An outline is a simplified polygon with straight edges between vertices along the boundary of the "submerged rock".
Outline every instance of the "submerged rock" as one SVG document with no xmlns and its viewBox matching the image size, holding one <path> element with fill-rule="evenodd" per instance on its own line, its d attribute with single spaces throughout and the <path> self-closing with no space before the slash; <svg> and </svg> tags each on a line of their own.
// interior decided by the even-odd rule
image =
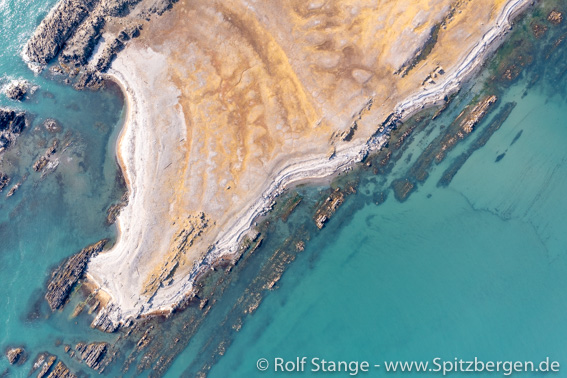
<svg viewBox="0 0 567 378">
<path fill-rule="evenodd" d="M 10 177 L 9 177 L 5 174 L 0 172 L 0 192 L 8 185 L 10 181 Z"/>
<path fill-rule="evenodd" d="M 80 357 L 86 365 L 95 370 L 101 369 L 101 363 L 105 356 L 107 352 L 108 348 L 108 344 L 104 342 L 98 343 L 89 343 L 91 344 L 78 343 L 75 348 Z"/>
<path fill-rule="evenodd" d="M 395 197 L 399 202 L 404 202 L 409 196 L 415 188 L 415 184 L 407 178 L 403 179 L 394 180 L 391 185 L 393 189 Z"/>
<path fill-rule="evenodd" d="M 43 125 L 47 131 L 54 134 L 58 133 L 62 131 L 62 126 L 54 119 L 48 118 L 50 119 L 46 119 L 43 123 Z"/>
<path fill-rule="evenodd" d="M 78 253 L 72 256 L 54 271 L 48 285 L 45 297 L 52 311 L 54 311 L 62 307 L 75 284 L 82 276 L 90 258 L 102 251 L 109 239 L 105 239 L 85 248 Z"/>
</svg>

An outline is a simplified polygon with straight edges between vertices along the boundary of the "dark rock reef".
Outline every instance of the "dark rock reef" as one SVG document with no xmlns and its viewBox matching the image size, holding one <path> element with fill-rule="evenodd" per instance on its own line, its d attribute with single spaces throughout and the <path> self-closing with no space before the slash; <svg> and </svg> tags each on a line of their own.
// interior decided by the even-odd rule
<svg viewBox="0 0 567 378">
<path fill-rule="evenodd" d="M 48 285 L 45 297 L 52 311 L 59 309 L 64 305 L 70 293 L 74 286 L 83 275 L 88 262 L 91 257 L 95 256 L 101 251 L 109 240 L 105 239 L 85 248 L 78 253 L 72 256 L 54 271 Z"/>
<path fill-rule="evenodd" d="M 20 112 L 10 109 L 0 108 L 0 153 L 7 149 L 12 145 L 23 130 L 28 124 L 27 118 L 25 112 Z"/>
<path fill-rule="evenodd" d="M 101 363 L 107 353 L 108 347 L 107 343 L 102 342 L 100 343 L 89 343 L 91 344 L 78 343 L 75 348 L 80 357 L 85 364 L 94 370 L 98 370 L 102 368 Z"/>
<path fill-rule="evenodd" d="M 59 65 L 51 68 L 52 73 L 66 74 L 71 78 L 76 78 L 74 85 L 77 89 L 91 88 L 96 89 L 102 85 L 102 74 L 107 71 L 117 53 L 124 48 L 128 41 L 139 36 L 143 22 L 149 20 L 152 14 L 161 14 L 170 7 L 176 0 L 155 0 L 151 1 L 131 0 L 61 0 L 42 22 L 24 48 L 24 56 L 34 69 L 40 70 L 57 57 Z"/>
</svg>

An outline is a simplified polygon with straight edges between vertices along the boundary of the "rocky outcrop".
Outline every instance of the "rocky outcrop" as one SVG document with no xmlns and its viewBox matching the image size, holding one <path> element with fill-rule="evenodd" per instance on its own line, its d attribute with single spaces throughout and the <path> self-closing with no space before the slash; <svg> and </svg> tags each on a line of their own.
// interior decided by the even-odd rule
<svg viewBox="0 0 567 378">
<path fill-rule="evenodd" d="M 27 118 L 25 112 L 18 112 L 14 110 L 4 108 L 0 108 L 0 152 L 4 151 L 11 146 L 19 135 L 27 125 Z"/>
<path fill-rule="evenodd" d="M 24 353 L 24 349 L 20 347 L 16 347 L 18 348 L 9 348 L 6 352 L 6 356 L 10 364 L 12 365 L 18 362 L 23 357 Z"/>
<path fill-rule="evenodd" d="M 80 357 L 86 365 L 95 370 L 101 369 L 101 363 L 105 356 L 107 352 L 108 348 L 108 344 L 103 342 L 98 343 L 89 343 L 91 344 L 78 343 L 75 348 Z"/>
<path fill-rule="evenodd" d="M 144 284 L 143 294 L 151 298 L 157 291 L 161 287 L 170 285 L 173 280 L 173 276 L 178 267 L 181 260 L 187 251 L 197 240 L 209 226 L 211 222 L 203 212 L 190 215 L 185 219 L 181 221 L 180 230 L 174 238 L 172 246 L 163 264 L 160 264 L 159 268 L 151 274 Z"/>
<path fill-rule="evenodd" d="M 28 174 L 26 173 L 17 183 L 12 186 L 6 195 L 6 198 L 8 198 L 14 195 L 15 193 L 27 179 L 28 178 Z"/>
<path fill-rule="evenodd" d="M 50 13 L 41 23 L 33 35 L 24 48 L 24 57 L 31 62 L 44 65 L 53 59 L 59 52 L 65 43 L 73 34 L 75 30 L 98 3 L 98 0 L 61 0 Z"/>
<path fill-rule="evenodd" d="M 28 375 L 30 376 L 39 370 L 37 377 L 40 378 L 46 377 L 51 368 L 55 362 L 57 358 L 56 356 L 45 352 L 46 353 L 40 353 L 36 358 Z"/>
<path fill-rule="evenodd" d="M 504 105 L 498 113 L 492 118 L 487 126 L 481 130 L 481 132 L 478 136 L 461 155 L 454 159 L 450 166 L 445 171 L 438 182 L 437 186 L 443 187 L 447 187 L 451 182 L 454 177 L 474 152 L 483 147 L 497 130 L 499 130 L 502 125 L 508 118 L 517 104 L 514 102 L 509 102 Z M 520 133 L 515 136 L 519 138 Z"/>
<path fill-rule="evenodd" d="M 66 44 L 64 49 L 59 57 L 59 61 L 62 66 L 78 66 L 86 64 L 101 36 L 101 31 L 105 24 L 105 19 L 100 15 L 96 14 L 88 17 L 77 29 L 77 30 L 73 36 Z"/>
<path fill-rule="evenodd" d="M 27 93 L 30 87 L 29 83 L 25 80 L 14 80 L 6 86 L 4 91 L 7 97 L 13 100 L 22 101 Z"/>
<path fill-rule="evenodd" d="M 494 108 L 494 104 L 498 101 L 498 97 L 494 95 L 488 95 L 483 98 L 467 113 L 463 112 L 449 128 L 449 132 L 442 138 L 440 148 L 435 156 L 435 160 L 438 164 L 444 159 L 447 153 L 453 149 L 458 142 L 466 138 L 475 128 L 489 113 Z"/>
<path fill-rule="evenodd" d="M 47 149 L 45 153 L 33 164 L 34 171 L 38 172 L 43 171 L 44 175 L 48 170 L 55 170 L 58 165 L 58 160 L 51 160 L 52 156 L 56 153 L 59 145 L 58 139 L 54 139 L 51 146 Z"/>
<path fill-rule="evenodd" d="M 321 230 L 327 222 L 344 202 L 345 200 L 345 196 L 356 192 L 355 184 L 350 183 L 344 189 L 337 188 L 329 194 L 329 196 L 318 206 L 313 218 L 316 225 Z"/>
<path fill-rule="evenodd" d="M 119 203 L 115 204 L 113 204 L 108 208 L 106 213 L 107 213 L 106 221 L 107 225 L 110 225 L 115 223 L 118 216 L 122 210 L 128 203 L 128 192 L 125 192 L 122 197 Z"/>
<path fill-rule="evenodd" d="M 560 24 L 563 20 L 563 14 L 560 12 L 556 10 L 552 10 L 554 11 L 551 11 L 547 18 L 549 22 L 550 22 L 555 25 L 556 25 Z"/>
<path fill-rule="evenodd" d="M 66 301 L 68 296 L 76 283 L 82 276 L 90 258 L 96 255 L 101 251 L 109 240 L 105 239 L 85 248 L 68 259 L 54 271 L 48 285 L 45 297 L 49 304 L 50 308 L 54 311 L 62 307 Z"/>
<path fill-rule="evenodd" d="M 155 13 L 159 15 L 161 15 L 166 11 L 170 9 L 178 0 L 159 0 L 154 3 L 154 5 L 149 9 L 149 13 Z"/>
<path fill-rule="evenodd" d="M 136 15 L 130 16 L 132 10 L 141 0 L 61 0 L 42 22 L 24 48 L 24 57 L 29 62 L 32 69 L 38 71 L 57 56 L 60 65 L 52 67 L 53 71 L 60 74 L 65 73 L 72 77 L 77 77 L 73 87 L 77 89 L 91 88 L 96 89 L 102 85 L 102 78 L 100 74 L 107 70 L 117 53 L 124 48 L 126 42 L 138 36 L 142 27 L 141 21 L 147 20 L 152 13 L 160 14 L 171 7 L 174 0 L 162 0 L 146 1 Z M 100 53 L 94 53 L 99 45 Z"/>
<path fill-rule="evenodd" d="M 321 230 L 325 224 L 336 211 L 344 201 L 344 194 L 337 189 L 328 197 L 323 204 L 317 211 L 314 218 L 316 226 Z"/>
<path fill-rule="evenodd" d="M 98 59 L 96 66 L 97 71 L 102 72 L 106 72 L 110 66 L 117 53 L 122 50 L 125 46 L 126 42 L 135 37 L 139 36 L 142 25 L 140 24 L 136 24 L 127 27 L 121 31 L 117 37 L 111 42 L 106 44 L 105 48 Z"/>
<path fill-rule="evenodd" d="M 76 377 L 67 367 L 63 362 L 59 361 L 53 370 L 49 375 L 48 378 L 72 378 Z"/>
</svg>

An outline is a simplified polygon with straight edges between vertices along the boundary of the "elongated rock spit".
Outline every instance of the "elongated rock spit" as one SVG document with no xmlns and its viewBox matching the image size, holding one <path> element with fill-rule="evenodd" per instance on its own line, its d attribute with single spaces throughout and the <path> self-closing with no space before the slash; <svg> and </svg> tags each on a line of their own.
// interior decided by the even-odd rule
<svg viewBox="0 0 567 378">
<path fill-rule="evenodd" d="M 49 304 L 50 308 L 54 311 L 60 308 L 64 305 L 67 298 L 76 283 L 82 276 L 89 260 L 101 252 L 108 240 L 105 239 L 85 248 L 78 253 L 72 256 L 54 271 L 48 285 L 45 297 Z"/>
</svg>

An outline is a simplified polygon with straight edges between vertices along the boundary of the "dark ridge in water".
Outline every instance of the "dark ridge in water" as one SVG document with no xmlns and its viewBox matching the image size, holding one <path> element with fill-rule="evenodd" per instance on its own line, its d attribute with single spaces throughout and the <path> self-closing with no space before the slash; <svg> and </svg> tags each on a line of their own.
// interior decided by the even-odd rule
<svg viewBox="0 0 567 378">
<path fill-rule="evenodd" d="M 495 162 L 496 163 L 500 162 L 504 157 L 505 157 L 506 153 L 501 153 L 503 154 L 500 154 L 496 157 Z"/>
<path fill-rule="evenodd" d="M 510 144 L 510 146 L 514 145 L 520 138 L 522 136 L 523 130 L 520 130 L 515 136 Z"/>
</svg>

